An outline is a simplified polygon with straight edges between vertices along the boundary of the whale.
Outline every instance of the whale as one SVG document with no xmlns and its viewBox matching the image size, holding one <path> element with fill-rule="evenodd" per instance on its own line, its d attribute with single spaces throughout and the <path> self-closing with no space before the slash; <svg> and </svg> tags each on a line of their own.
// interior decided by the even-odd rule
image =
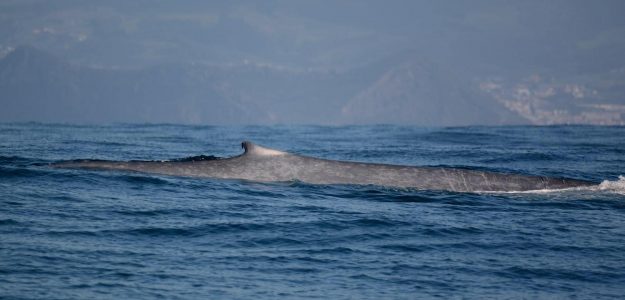
<svg viewBox="0 0 625 300">
<path fill-rule="evenodd" d="M 126 171 L 176 176 L 201 177 L 220 179 L 229 179 L 260 182 L 286 182 L 297 181 L 310 184 L 321 185 L 347 184 L 356 185 L 369 185 L 426 190 L 436 190 L 458 192 L 490 192 L 533 191 L 551 189 L 555 190 L 596 185 L 594 182 L 583 180 L 497 172 L 450 167 L 416 166 L 333 160 L 300 155 L 261 146 L 245 140 L 241 145 L 244 150 L 243 154 L 227 158 L 203 157 L 198 159 L 163 161 L 119 161 L 97 160 L 74 160 L 57 162 L 51 165 L 56 168 Z"/>
</svg>

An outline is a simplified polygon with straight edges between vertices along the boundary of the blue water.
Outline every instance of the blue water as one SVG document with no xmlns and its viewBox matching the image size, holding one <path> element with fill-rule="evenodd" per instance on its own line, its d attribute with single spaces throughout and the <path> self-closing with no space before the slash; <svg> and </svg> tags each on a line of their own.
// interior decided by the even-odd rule
<svg viewBox="0 0 625 300">
<path fill-rule="evenodd" d="M 501 298 L 621 298 L 625 296 L 625 191 L 620 175 L 625 175 L 625 127 L 497 127 L 429 128 L 386 126 L 352 127 L 284 126 L 264 127 L 230 127 L 155 125 L 80 126 L 35 124 L 0 124 L 0 298 L 76 299 L 233 298 L 411 299 L 436 297 Z M 244 140 L 300 154 L 333 159 L 412 165 L 455 166 L 486 170 L 584 179 L 603 184 L 595 188 L 537 193 L 481 194 L 410 190 L 375 186 L 311 185 L 299 182 L 266 183 L 174 177 L 122 172 L 52 169 L 45 164 L 67 159 L 160 160 L 202 155 L 230 156 L 241 154 L 240 142 Z"/>
</svg>

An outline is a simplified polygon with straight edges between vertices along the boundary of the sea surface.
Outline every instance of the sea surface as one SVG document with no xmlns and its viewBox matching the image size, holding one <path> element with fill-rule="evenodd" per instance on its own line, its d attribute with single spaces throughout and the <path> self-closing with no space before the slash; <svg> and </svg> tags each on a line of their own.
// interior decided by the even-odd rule
<svg viewBox="0 0 625 300">
<path fill-rule="evenodd" d="M 233 127 L 118 124 L 99 126 L 0 123 L 0 298 L 7 299 L 264 299 L 287 298 L 358 299 L 485 298 L 567 298 L 592 299 L 625 298 L 625 177 L 625 134 L 625 127 L 562 126 L 546 127 L 472 127 L 434 128 L 387 126 L 322 127 L 318 126 L 249 126 Z M 451 166 L 492 171 L 584 179 L 598 182 L 592 188 L 524 193 L 460 193 L 351 185 L 312 185 L 300 182 L 261 183 L 244 181 L 188 178 L 124 172 L 54 169 L 47 164 L 69 159 L 166 160 L 200 155 L 231 156 L 243 153 L 240 144 L 244 139 L 273 148 L 321 158 L 408 165 Z"/>
</svg>

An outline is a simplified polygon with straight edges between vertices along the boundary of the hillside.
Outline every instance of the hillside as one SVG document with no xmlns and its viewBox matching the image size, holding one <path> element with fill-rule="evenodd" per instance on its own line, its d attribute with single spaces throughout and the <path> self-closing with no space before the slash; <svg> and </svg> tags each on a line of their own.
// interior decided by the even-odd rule
<svg viewBox="0 0 625 300">
<path fill-rule="evenodd" d="M 213 124 L 359 124 L 386 123 L 431 126 L 524 124 L 624 124 L 625 108 L 618 98 L 624 87 L 617 74 L 596 80 L 596 76 L 573 78 L 569 82 L 543 78 L 538 75 L 518 78 L 483 78 L 455 69 L 452 65 L 434 62 L 411 52 L 343 71 L 309 70 L 304 71 L 249 63 L 220 65 L 173 63 L 134 68 L 98 68 L 71 63 L 46 52 L 27 46 L 17 48 L 0 60 L 0 115 L 0 121 L 25 121 L 91 123 L 115 122 Z"/>
</svg>

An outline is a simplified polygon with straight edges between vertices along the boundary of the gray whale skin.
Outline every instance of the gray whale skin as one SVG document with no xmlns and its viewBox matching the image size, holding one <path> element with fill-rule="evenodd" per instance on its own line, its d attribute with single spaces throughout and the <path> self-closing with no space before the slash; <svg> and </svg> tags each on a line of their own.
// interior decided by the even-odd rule
<svg viewBox="0 0 625 300">
<path fill-rule="evenodd" d="M 501 173 L 445 167 L 421 167 L 331 160 L 302 156 L 260 146 L 247 141 L 241 144 L 245 151 L 242 155 L 221 159 L 194 161 L 130 161 L 78 160 L 55 163 L 52 167 L 63 168 L 79 168 L 105 170 L 118 170 L 160 174 L 166 175 L 246 180 L 264 182 L 275 182 L 296 180 L 312 184 L 346 184 L 373 185 L 431 190 L 442 190 L 460 192 L 480 192 L 525 191 L 551 189 L 560 189 L 593 185 L 597 183 L 581 180 Z"/>
</svg>

